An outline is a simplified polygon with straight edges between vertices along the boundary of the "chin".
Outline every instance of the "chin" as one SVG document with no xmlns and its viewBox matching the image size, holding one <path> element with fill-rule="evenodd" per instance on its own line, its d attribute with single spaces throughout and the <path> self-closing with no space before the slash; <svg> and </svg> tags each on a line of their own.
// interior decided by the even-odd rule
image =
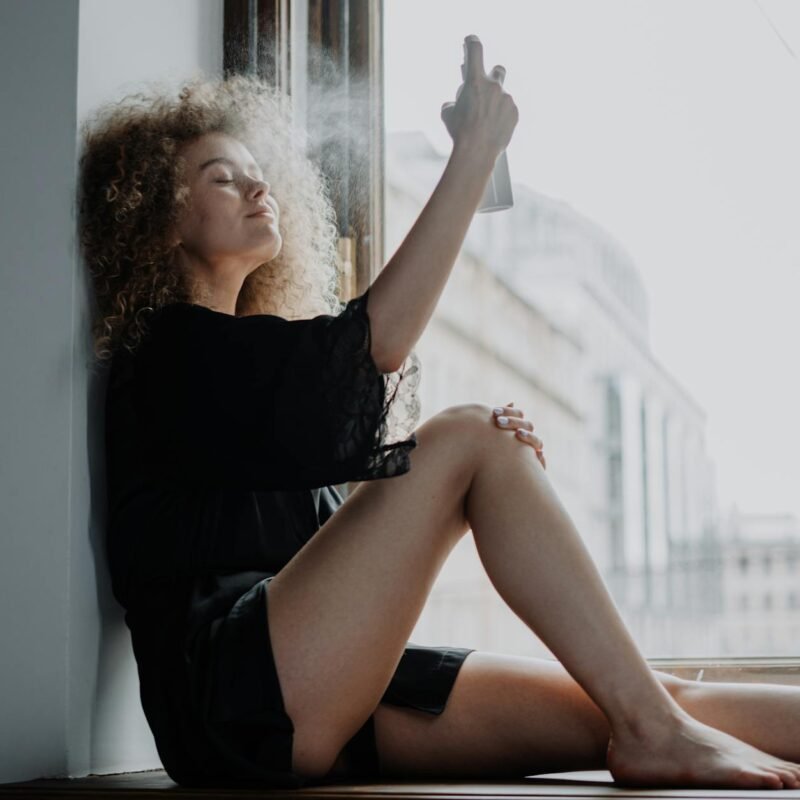
<svg viewBox="0 0 800 800">
<path fill-rule="evenodd" d="M 282 251 L 279 247 L 278 250 L 264 256 L 264 258 L 251 270 L 249 274 L 251 274 L 261 267 L 266 265 L 275 260 Z"/>
<path fill-rule="evenodd" d="M 275 258 L 279 254 L 282 249 L 283 241 L 281 234 L 276 229 L 273 236 L 270 239 L 270 243 L 269 250 L 272 254 L 268 256 L 268 260 Z"/>
</svg>

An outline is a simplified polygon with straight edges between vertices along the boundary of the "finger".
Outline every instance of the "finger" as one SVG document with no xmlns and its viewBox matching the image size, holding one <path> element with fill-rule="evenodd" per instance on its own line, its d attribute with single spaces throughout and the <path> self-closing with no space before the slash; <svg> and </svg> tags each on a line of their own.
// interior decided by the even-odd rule
<svg viewBox="0 0 800 800">
<path fill-rule="evenodd" d="M 479 39 L 476 35 L 469 35 L 465 37 L 464 46 L 464 56 L 466 67 L 466 81 L 470 78 L 486 77 L 484 68 L 483 57 L 483 50 L 482 45 Z"/>
<path fill-rule="evenodd" d="M 543 447 L 542 440 L 532 432 L 533 428 L 533 424 L 529 420 L 524 420 L 520 417 L 514 417 L 506 415 L 500 415 L 495 417 L 497 426 L 507 430 L 514 430 L 528 441 L 538 448 Z"/>
<path fill-rule="evenodd" d="M 543 444 L 542 440 L 526 428 L 517 428 L 515 432 L 518 438 L 534 447 L 537 451 L 543 449 Z"/>
<path fill-rule="evenodd" d="M 502 85 L 504 81 L 506 74 L 506 69 L 501 65 L 495 65 L 490 73 L 490 77 L 494 80 L 498 81 Z"/>
<path fill-rule="evenodd" d="M 506 408 L 502 406 L 493 408 L 493 413 L 495 417 L 506 416 L 523 417 L 524 413 L 521 409 L 517 409 L 513 407 L 513 404 L 509 404 Z"/>
</svg>

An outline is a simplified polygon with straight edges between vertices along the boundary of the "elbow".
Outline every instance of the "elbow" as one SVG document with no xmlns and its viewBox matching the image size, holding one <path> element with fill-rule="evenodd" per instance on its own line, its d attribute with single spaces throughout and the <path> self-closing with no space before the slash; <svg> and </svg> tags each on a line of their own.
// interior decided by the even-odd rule
<svg viewBox="0 0 800 800">
<path fill-rule="evenodd" d="M 378 357 L 373 359 L 379 372 L 383 374 L 391 373 L 397 371 L 402 365 L 403 361 L 398 361 L 395 359 L 390 359 Z"/>
<path fill-rule="evenodd" d="M 379 372 L 383 374 L 395 372 L 402 366 L 404 359 L 399 359 L 395 356 L 381 352 L 373 346 L 371 354 L 374 363 Z"/>
<path fill-rule="evenodd" d="M 405 356 L 399 357 L 395 349 L 388 340 L 393 337 L 385 335 L 386 327 L 383 323 L 379 307 L 374 306 L 374 300 L 371 296 L 369 313 L 370 319 L 370 336 L 371 356 L 378 370 L 383 374 L 395 372 L 402 366 Z"/>
</svg>

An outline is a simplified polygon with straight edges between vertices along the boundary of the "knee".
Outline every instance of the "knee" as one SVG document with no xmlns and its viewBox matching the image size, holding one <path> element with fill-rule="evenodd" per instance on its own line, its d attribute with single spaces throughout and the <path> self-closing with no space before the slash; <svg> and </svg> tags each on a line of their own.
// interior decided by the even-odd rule
<svg viewBox="0 0 800 800">
<path fill-rule="evenodd" d="M 434 416 L 431 421 L 435 421 L 441 426 L 449 429 L 451 434 L 471 443 L 481 452 L 485 452 L 488 447 L 518 446 L 522 444 L 516 438 L 511 431 L 505 431 L 499 427 L 494 418 L 493 407 L 482 403 L 467 403 L 448 407 Z"/>
<path fill-rule="evenodd" d="M 434 416 L 434 419 L 440 419 L 446 424 L 461 428 L 463 432 L 470 432 L 491 427 L 497 429 L 494 421 L 492 407 L 486 404 L 474 402 L 449 406 Z"/>
<path fill-rule="evenodd" d="M 528 450 L 533 461 L 538 463 L 533 449 L 510 430 L 503 430 L 494 419 L 493 407 L 482 403 L 467 403 L 448 407 L 434 415 L 417 430 L 419 441 L 433 447 L 452 469 L 452 476 L 466 489 L 470 484 L 475 473 L 488 459 L 516 457 L 523 451 Z"/>
</svg>

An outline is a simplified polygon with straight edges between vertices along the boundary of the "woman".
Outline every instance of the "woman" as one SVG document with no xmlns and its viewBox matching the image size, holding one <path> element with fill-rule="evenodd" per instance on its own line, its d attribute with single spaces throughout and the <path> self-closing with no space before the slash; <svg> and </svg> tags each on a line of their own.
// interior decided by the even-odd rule
<svg viewBox="0 0 800 800">
<path fill-rule="evenodd" d="M 452 407 L 413 430 L 418 372 L 412 349 L 431 316 L 495 162 L 518 122 L 517 108 L 501 87 L 502 67 L 485 74 L 480 42 L 471 37 L 465 90 L 441 111 L 455 147 L 434 194 L 400 248 L 366 292 L 340 308 L 335 298 L 334 221 L 322 178 L 297 146 L 288 108 L 270 89 L 249 78 L 191 83 L 178 98 L 138 95 L 100 111 L 87 127 L 81 165 L 81 240 L 96 292 L 95 355 L 111 364 L 107 394 L 108 554 L 115 595 L 124 607 L 139 671 L 142 704 L 168 775 L 183 785 L 297 786 L 356 777 L 420 776 L 499 777 L 607 767 L 620 784 L 783 788 L 800 786 L 800 694 L 788 687 L 693 684 L 650 669 L 625 628 L 573 524 L 548 483 L 541 441 L 520 409 L 473 404 Z M 451 647 L 420 647 L 407 642 L 438 573 L 454 545 L 470 530 L 493 586 L 562 663 Z M 343 503 L 333 484 L 362 481 Z"/>
</svg>

